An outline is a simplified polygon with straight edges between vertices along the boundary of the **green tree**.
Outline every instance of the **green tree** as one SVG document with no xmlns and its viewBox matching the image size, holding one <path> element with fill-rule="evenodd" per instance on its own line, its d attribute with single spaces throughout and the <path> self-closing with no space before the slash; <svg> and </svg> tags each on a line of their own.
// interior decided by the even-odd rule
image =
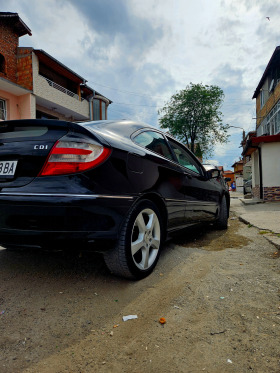
<svg viewBox="0 0 280 373">
<path fill-rule="evenodd" d="M 217 86 L 197 84 L 190 83 L 190 85 L 172 96 L 169 101 L 159 112 L 161 116 L 159 120 L 161 128 L 167 129 L 172 135 L 180 140 L 184 143 L 195 153 L 195 143 L 203 155 L 210 155 L 216 143 L 227 143 L 229 135 L 227 134 L 228 124 L 222 124 L 222 114 L 220 110 L 224 97 L 222 89 Z"/>
</svg>

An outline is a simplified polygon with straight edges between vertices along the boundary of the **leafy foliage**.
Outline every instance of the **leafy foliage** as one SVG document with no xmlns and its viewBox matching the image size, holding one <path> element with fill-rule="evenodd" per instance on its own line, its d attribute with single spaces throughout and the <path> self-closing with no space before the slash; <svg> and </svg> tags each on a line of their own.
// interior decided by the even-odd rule
<svg viewBox="0 0 280 373">
<path fill-rule="evenodd" d="M 229 126 L 222 123 L 222 115 L 220 108 L 223 102 L 224 96 L 222 89 L 217 86 L 197 84 L 190 83 L 186 88 L 173 95 L 170 100 L 158 113 L 162 115 L 159 120 L 161 128 L 168 129 L 170 133 L 184 143 L 195 153 L 195 146 L 199 146 L 199 152 L 205 155 L 210 155 L 216 143 L 226 143 L 228 139 L 227 131 Z"/>
</svg>

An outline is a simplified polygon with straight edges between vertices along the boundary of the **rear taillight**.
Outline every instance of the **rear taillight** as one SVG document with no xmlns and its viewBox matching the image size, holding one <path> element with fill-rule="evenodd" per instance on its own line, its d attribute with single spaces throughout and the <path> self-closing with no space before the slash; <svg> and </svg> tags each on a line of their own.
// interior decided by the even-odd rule
<svg viewBox="0 0 280 373">
<path fill-rule="evenodd" d="M 112 150 L 101 145 L 80 142 L 68 141 L 57 141 L 50 153 L 47 160 L 38 176 L 57 175 L 69 174 L 82 172 L 92 168 L 98 165 L 108 158 Z"/>
</svg>

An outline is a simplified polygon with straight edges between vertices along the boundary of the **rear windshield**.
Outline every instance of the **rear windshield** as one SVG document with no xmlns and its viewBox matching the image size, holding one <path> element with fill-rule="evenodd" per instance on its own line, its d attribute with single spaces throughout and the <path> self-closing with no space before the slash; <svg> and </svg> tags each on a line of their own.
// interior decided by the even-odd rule
<svg viewBox="0 0 280 373">
<path fill-rule="evenodd" d="M 48 131 L 48 127 L 43 126 L 29 127 L 13 127 L 8 126 L 0 128 L 0 140 L 9 139 L 28 137 L 28 138 L 37 137 L 45 135 Z"/>
</svg>

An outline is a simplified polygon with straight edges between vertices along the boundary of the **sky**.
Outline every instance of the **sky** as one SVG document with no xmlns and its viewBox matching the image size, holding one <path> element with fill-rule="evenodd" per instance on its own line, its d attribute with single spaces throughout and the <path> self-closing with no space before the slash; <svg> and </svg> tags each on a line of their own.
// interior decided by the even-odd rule
<svg viewBox="0 0 280 373">
<path fill-rule="evenodd" d="M 242 128 L 246 132 L 255 130 L 255 101 L 252 97 L 273 52 L 280 43 L 280 26 L 279 22 L 280 0 L 8 0 L 0 0 L 0 9 L 4 12 L 16 12 L 32 31 L 32 36 L 20 37 L 20 45 L 42 49 L 86 79 L 88 85 L 113 101 L 108 110 L 108 119 L 131 119 L 145 122 L 159 128 L 159 119 L 158 110 L 164 106 L 173 94 L 187 87 L 190 83 L 208 85 L 218 85 L 223 91 L 225 96 L 222 108 L 223 122 L 233 126 L 229 130 L 230 138 L 227 144 L 215 146 L 212 156 L 203 162 L 224 166 L 224 170 L 230 170 L 233 163 L 241 157 Z"/>
</svg>

